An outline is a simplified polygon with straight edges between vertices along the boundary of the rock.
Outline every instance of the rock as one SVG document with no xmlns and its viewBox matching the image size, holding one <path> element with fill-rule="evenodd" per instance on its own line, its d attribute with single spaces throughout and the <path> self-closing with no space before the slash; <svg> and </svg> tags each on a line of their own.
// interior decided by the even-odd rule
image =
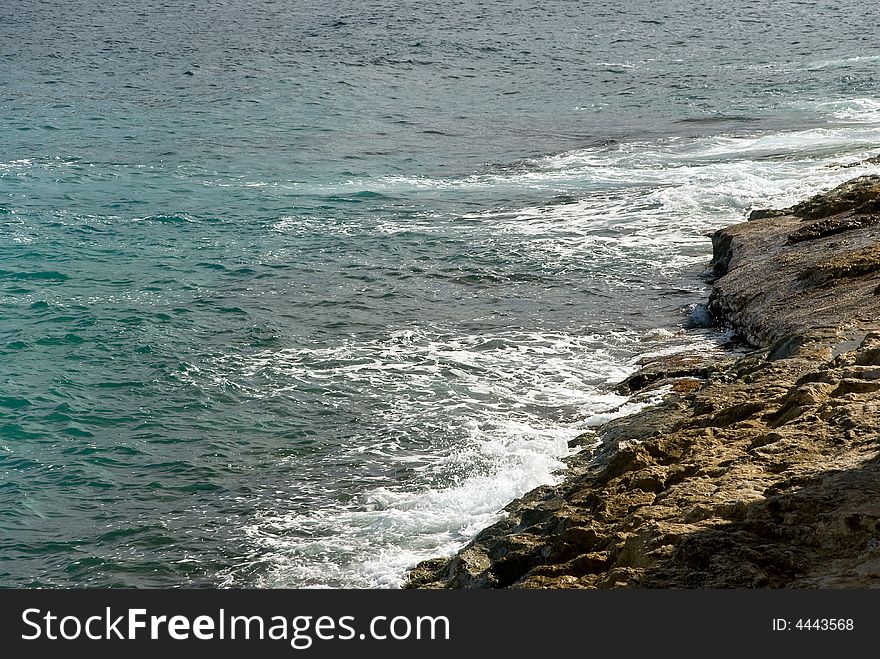
<svg viewBox="0 0 880 659">
<path fill-rule="evenodd" d="M 828 165 L 832 168 L 843 169 L 850 168 L 867 165 L 876 165 L 880 164 L 880 155 L 869 157 L 860 161 L 844 164 Z"/>
<path fill-rule="evenodd" d="M 863 250 L 834 256 L 809 267 L 799 273 L 799 278 L 808 285 L 817 286 L 827 284 L 830 280 L 853 277 L 861 277 L 880 272 L 880 245 L 873 245 Z"/>
<path fill-rule="evenodd" d="M 655 357 L 641 364 L 641 368 L 616 386 L 617 392 L 623 395 L 628 395 L 668 385 L 675 387 L 677 385 L 686 391 L 692 388 L 689 383 L 698 383 L 707 376 L 709 372 L 717 368 L 717 356 L 690 352 L 682 352 Z M 689 384 L 681 385 L 681 380 L 686 380 Z"/>
<path fill-rule="evenodd" d="M 721 230 L 713 238 L 715 283 L 708 303 L 714 314 L 748 341 L 749 352 L 723 356 L 684 353 L 651 360 L 617 387 L 624 394 L 669 391 L 664 401 L 631 416 L 613 420 L 578 441 L 585 449 L 570 457 L 564 482 L 532 491 L 506 508 L 504 518 L 485 530 L 454 557 L 422 562 L 409 573 L 408 588 L 581 588 L 880 587 L 880 296 L 876 295 L 880 242 L 880 177 L 861 177 L 792 207 L 751 217 L 750 221 Z"/>
<path fill-rule="evenodd" d="M 804 337 L 808 330 L 833 334 L 860 317 L 880 317 L 880 299 L 873 294 L 880 271 L 880 224 L 872 218 L 880 215 L 873 210 L 880 192 L 880 176 L 858 177 L 823 196 L 818 196 L 788 209 L 785 215 L 756 220 L 722 229 L 713 236 L 713 262 L 720 278 L 715 281 L 708 305 L 711 313 L 735 329 L 753 346 L 764 346 L 789 337 Z M 847 215 L 830 217 L 825 221 L 839 224 L 845 219 L 846 230 L 802 239 L 803 222 L 795 212 L 814 217 L 843 208 Z M 853 210 L 852 204 L 867 210 Z"/>
<path fill-rule="evenodd" d="M 876 207 L 870 204 L 877 204 L 880 193 L 880 175 L 868 175 L 852 179 L 838 186 L 829 192 L 821 193 L 786 209 L 760 209 L 752 211 L 748 217 L 748 221 L 785 216 L 795 216 L 805 220 L 813 220 L 830 216 L 854 209 L 868 203 L 872 211 Z"/>
<path fill-rule="evenodd" d="M 874 175 L 868 175 L 852 179 L 840 185 L 828 192 L 818 194 L 789 208 L 792 214 L 807 220 L 812 220 L 838 214 L 868 204 L 873 211 L 880 195 L 880 176 Z"/>
<path fill-rule="evenodd" d="M 789 234 L 786 244 L 788 245 L 824 237 L 875 224 L 880 220 L 880 215 L 872 213 L 867 214 L 852 211 L 828 217 L 804 225 Z"/>
</svg>

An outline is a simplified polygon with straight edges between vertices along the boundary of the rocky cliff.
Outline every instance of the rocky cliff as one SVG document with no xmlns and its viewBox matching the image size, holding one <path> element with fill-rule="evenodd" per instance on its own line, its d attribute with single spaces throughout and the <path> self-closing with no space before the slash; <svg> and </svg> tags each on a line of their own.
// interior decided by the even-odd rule
<svg viewBox="0 0 880 659">
<path fill-rule="evenodd" d="M 748 221 L 719 231 L 713 236 L 715 281 L 708 306 L 718 320 L 738 331 L 752 350 L 724 357 L 681 354 L 651 363 L 619 386 L 636 397 L 665 392 L 664 402 L 601 427 L 599 448 L 575 453 L 561 485 L 538 488 L 506 508 L 506 516 L 451 558 L 423 562 L 410 572 L 408 587 L 435 588 L 782 587 L 880 587 L 880 177 L 862 177 L 787 209 L 753 212 Z"/>
</svg>

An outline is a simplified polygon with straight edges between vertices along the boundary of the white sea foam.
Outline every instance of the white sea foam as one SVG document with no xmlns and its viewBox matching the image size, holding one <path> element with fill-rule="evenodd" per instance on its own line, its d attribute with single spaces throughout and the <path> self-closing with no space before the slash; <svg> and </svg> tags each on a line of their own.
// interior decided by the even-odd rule
<svg viewBox="0 0 880 659">
<path fill-rule="evenodd" d="M 311 510 L 267 511 L 243 529 L 252 543 L 260 547 L 266 569 L 261 586 L 399 587 L 407 569 L 420 559 L 453 553 L 480 530 L 500 518 L 502 508 L 513 499 L 538 486 L 559 481 L 571 439 L 604 421 L 641 410 L 646 402 L 635 404 L 606 388 L 635 370 L 634 361 L 621 358 L 636 344 L 664 349 L 672 343 L 709 348 L 711 342 L 698 336 L 655 332 L 604 337 L 512 332 L 492 336 L 463 336 L 440 339 L 432 332 L 413 328 L 394 331 L 385 341 L 345 344 L 327 348 L 265 351 L 240 364 L 219 359 L 201 379 L 230 382 L 254 396 L 288 396 L 304 381 L 323 381 L 329 390 L 343 382 L 371 402 L 373 416 L 347 444 L 343 455 L 332 459 L 379 464 L 406 470 L 406 479 L 395 484 L 384 478 L 346 503 L 329 493 L 338 502 Z M 328 495 L 326 481 L 304 485 L 299 473 L 297 487 L 316 487 Z"/>
<path fill-rule="evenodd" d="M 33 165 L 33 159 L 17 159 L 6 162 L 0 162 L 0 172 L 14 171 L 27 169 Z"/>
<path fill-rule="evenodd" d="M 449 336 L 429 327 L 397 328 L 382 342 L 347 343 L 330 348 L 265 350 L 242 363 L 215 363 L 213 375 L 257 396 L 287 396 L 304 382 L 345 385 L 359 392 L 372 416 L 361 435 L 350 440 L 341 459 L 373 461 L 405 470 L 403 481 L 376 475 L 374 484 L 348 500 L 328 494 L 336 503 L 309 511 L 267 510 L 244 529 L 266 567 L 261 585 L 399 587 L 406 569 L 423 558 L 450 554 L 499 517 L 504 504 L 536 486 L 559 481 L 570 439 L 614 418 L 641 410 L 647 402 L 633 403 L 609 391 L 608 385 L 633 371 L 638 354 L 666 354 L 684 349 L 710 349 L 711 342 L 699 333 L 664 330 L 596 336 L 513 331 L 490 336 Z M 376 181 L 351 181 L 345 189 L 403 193 L 491 188 L 546 191 L 546 204 L 521 205 L 447 218 L 431 216 L 342 229 L 386 233 L 407 230 L 442 231 L 446 222 L 461 236 L 510 236 L 531 262 L 587 268 L 596 262 L 605 277 L 608 265 L 669 274 L 706 265 L 710 249 L 707 234 L 715 228 L 742 220 L 751 207 L 781 207 L 861 174 L 878 172 L 877 166 L 857 163 L 874 154 L 880 129 L 871 125 L 880 105 L 869 98 L 828 106 L 829 118 L 854 124 L 772 134 L 748 134 L 662 140 L 577 150 L 460 178 L 392 177 Z M 299 219 L 280 218 L 275 228 L 281 232 L 303 230 Z"/>
<path fill-rule="evenodd" d="M 295 584 L 314 586 L 394 587 L 399 585 L 405 570 L 417 560 L 453 552 L 478 531 L 498 519 L 500 509 L 512 499 L 539 485 L 556 481 L 563 466 L 559 459 L 567 452 L 566 434 L 533 428 L 527 424 L 511 422 L 504 428 L 483 430 L 472 419 L 464 424 L 473 435 L 473 445 L 430 465 L 435 471 L 459 470 L 462 462 L 477 460 L 491 462 L 495 468 L 485 474 L 472 476 L 459 483 L 440 488 L 380 487 L 365 493 L 355 505 L 265 518 L 247 527 L 247 534 L 270 549 L 269 562 L 272 566 L 262 585 Z M 338 557 L 327 564 L 313 559 L 330 554 Z"/>
<path fill-rule="evenodd" d="M 843 168 L 876 153 L 880 129 L 818 129 L 766 135 L 722 136 L 689 140 L 676 139 L 652 143 L 629 144 L 609 149 L 593 148 L 537 159 L 533 162 L 547 182 L 581 178 L 600 189 L 584 191 L 575 202 L 553 206 L 530 207 L 512 211 L 490 211 L 478 216 L 487 221 L 500 223 L 502 230 L 528 234 L 530 246 L 565 258 L 596 249 L 618 251 L 621 258 L 633 258 L 633 250 L 655 255 L 660 248 L 667 252 L 660 266 L 674 269 L 693 262 L 681 249 L 706 243 L 706 231 L 741 220 L 750 207 L 784 207 L 818 190 L 830 188 L 856 175 L 878 172 L 877 165 L 865 164 Z M 864 101 L 856 105 L 865 112 L 874 112 L 880 105 Z"/>
<path fill-rule="evenodd" d="M 534 159 L 517 167 L 456 178 L 398 177 L 350 182 L 351 191 L 367 189 L 386 194 L 413 194 L 420 190 L 457 191 L 491 189 L 501 195 L 506 188 L 513 194 L 528 189 L 551 198 L 557 195 L 571 196 L 572 202 L 496 209 L 454 217 L 457 232 L 481 234 L 489 229 L 524 236 L 523 248 L 556 259 L 583 259 L 596 252 L 623 260 L 650 258 L 663 270 L 674 271 L 697 262 L 689 248 L 706 244 L 706 231 L 743 219 L 749 207 L 786 206 L 820 189 L 828 189 L 855 175 L 877 172 L 875 164 L 841 168 L 875 154 L 880 128 L 860 125 L 766 134 L 723 135 L 693 139 L 680 138 L 583 149 Z M 387 235 L 415 230 L 432 233 L 444 230 L 444 219 L 426 214 L 423 219 L 387 220 L 370 229 Z M 867 99 L 855 99 L 828 109 L 832 113 L 880 114 L 880 103 Z M 325 226 L 322 230 L 344 233 L 353 231 L 351 226 Z M 304 227 L 305 221 L 287 222 L 282 217 L 277 226 L 286 231 L 288 224 Z M 655 259 L 658 250 L 665 252 L 662 260 Z"/>
<path fill-rule="evenodd" d="M 858 98 L 849 100 L 829 103 L 824 106 L 831 111 L 832 116 L 836 119 L 848 122 L 857 123 L 866 123 L 875 124 L 880 123 L 880 101 L 870 98 Z"/>
</svg>

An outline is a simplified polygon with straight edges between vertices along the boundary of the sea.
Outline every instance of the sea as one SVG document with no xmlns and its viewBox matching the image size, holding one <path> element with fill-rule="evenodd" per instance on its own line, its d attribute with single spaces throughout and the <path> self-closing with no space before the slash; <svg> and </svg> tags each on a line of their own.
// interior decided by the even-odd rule
<svg viewBox="0 0 880 659">
<path fill-rule="evenodd" d="M 402 0 L 158 0 L 151 2 L 32 0 L 0 7 L 0 587 L 398 588 L 417 561 L 453 553 L 502 516 L 505 505 L 530 490 L 565 478 L 565 460 L 610 419 L 642 408 L 613 387 L 650 354 L 723 350 L 728 335 L 705 314 L 712 231 L 743 220 L 751 208 L 782 207 L 858 175 L 880 172 L 868 159 L 880 151 L 880 5 L 866 1 L 642 0 L 449 0 L 440 4 Z"/>
</svg>

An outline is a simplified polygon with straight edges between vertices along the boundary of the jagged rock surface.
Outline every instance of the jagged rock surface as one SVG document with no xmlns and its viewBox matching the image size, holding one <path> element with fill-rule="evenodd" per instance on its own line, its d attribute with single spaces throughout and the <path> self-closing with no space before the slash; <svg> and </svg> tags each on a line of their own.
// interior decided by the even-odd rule
<svg viewBox="0 0 880 659">
<path fill-rule="evenodd" d="M 538 488 L 506 508 L 506 516 L 453 557 L 423 562 L 411 571 L 407 587 L 437 588 L 782 587 L 880 587 L 880 221 L 880 177 L 862 177 L 782 211 L 753 214 L 748 222 L 723 229 L 713 236 L 715 281 L 708 308 L 749 342 L 754 350 L 722 359 L 713 356 L 679 355 L 652 363 L 620 385 L 620 391 L 643 396 L 654 390 L 670 391 L 663 403 L 600 428 L 601 447 L 573 455 L 565 480 L 558 486 Z"/>
</svg>

